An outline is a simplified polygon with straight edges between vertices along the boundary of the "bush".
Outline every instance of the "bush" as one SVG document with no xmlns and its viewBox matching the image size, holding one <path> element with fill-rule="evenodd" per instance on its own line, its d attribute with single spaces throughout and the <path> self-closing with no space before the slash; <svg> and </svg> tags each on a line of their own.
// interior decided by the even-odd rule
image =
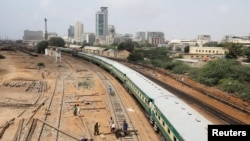
<svg viewBox="0 0 250 141">
<path fill-rule="evenodd" d="M 177 65 L 172 69 L 173 74 L 174 73 L 179 74 L 184 74 L 188 72 L 190 67 L 188 65 L 181 63 Z"/>
<path fill-rule="evenodd" d="M 231 93 L 238 93 L 243 91 L 244 87 L 244 85 L 237 80 L 233 80 L 232 78 L 224 78 L 226 79 L 221 79 L 219 82 L 219 87 L 220 87 L 225 91 Z"/>
<path fill-rule="evenodd" d="M 39 71 L 41 67 L 45 67 L 45 64 L 42 62 L 41 62 L 37 64 Z"/>
<path fill-rule="evenodd" d="M 165 68 L 164 66 L 165 69 L 172 70 L 177 66 L 181 64 L 180 62 L 168 62 L 166 63 L 165 64 Z"/>
<path fill-rule="evenodd" d="M 241 98 L 246 100 L 250 100 L 250 91 L 248 90 L 246 90 L 239 94 L 239 98 L 240 96 Z"/>
</svg>

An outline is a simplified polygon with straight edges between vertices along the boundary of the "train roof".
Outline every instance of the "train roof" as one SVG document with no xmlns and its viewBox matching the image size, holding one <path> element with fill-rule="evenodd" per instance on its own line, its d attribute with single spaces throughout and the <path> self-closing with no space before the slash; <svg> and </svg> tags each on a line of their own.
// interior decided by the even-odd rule
<svg viewBox="0 0 250 141">
<path fill-rule="evenodd" d="M 121 71 L 122 73 L 127 74 L 131 73 L 135 73 L 137 72 L 133 70 L 124 65 L 119 63 L 116 61 L 110 59 L 95 55 L 95 57 L 96 57 L 108 63 L 109 64 L 110 64 Z"/>
<path fill-rule="evenodd" d="M 210 121 L 205 118 L 200 114 L 185 103 L 176 97 L 164 96 L 166 97 L 157 98 L 153 101 L 156 106 L 161 112 L 175 128 L 177 130 L 184 140 L 189 141 L 200 141 L 207 140 L 208 133 L 207 129 L 208 125 L 212 124 Z"/>
<path fill-rule="evenodd" d="M 137 86 L 150 98 L 153 100 L 156 98 L 161 97 L 166 95 L 173 96 L 174 96 L 174 95 L 167 91 L 166 91 L 161 87 L 155 83 L 139 73 L 135 72 L 137 73 L 131 73 L 127 74 L 127 77 Z"/>
</svg>

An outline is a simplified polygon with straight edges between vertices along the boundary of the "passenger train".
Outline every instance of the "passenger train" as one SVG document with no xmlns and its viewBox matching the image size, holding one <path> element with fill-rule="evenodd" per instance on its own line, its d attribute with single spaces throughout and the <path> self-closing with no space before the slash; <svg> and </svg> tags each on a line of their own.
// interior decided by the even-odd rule
<svg viewBox="0 0 250 141">
<path fill-rule="evenodd" d="M 69 48 L 60 48 L 61 52 L 66 52 L 97 64 L 107 70 L 113 75 L 120 80 L 126 89 L 131 92 L 141 105 L 144 109 L 146 113 L 149 118 L 151 123 L 156 131 L 160 133 L 164 141 L 204 141 L 208 140 L 208 126 L 213 123 L 207 119 L 193 109 L 188 105 L 173 94 L 150 80 L 146 77 L 136 71 L 129 68 L 122 64 L 110 59 L 96 55 L 87 53 L 73 51 Z"/>
</svg>

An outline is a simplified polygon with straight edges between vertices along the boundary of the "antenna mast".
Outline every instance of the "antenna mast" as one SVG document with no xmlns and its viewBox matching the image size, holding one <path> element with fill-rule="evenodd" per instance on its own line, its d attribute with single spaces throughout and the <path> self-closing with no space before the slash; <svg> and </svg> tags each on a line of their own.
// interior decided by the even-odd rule
<svg viewBox="0 0 250 141">
<path fill-rule="evenodd" d="M 45 23 L 45 40 L 49 39 L 48 38 L 47 29 L 47 19 L 46 18 L 44 19 Z"/>
</svg>

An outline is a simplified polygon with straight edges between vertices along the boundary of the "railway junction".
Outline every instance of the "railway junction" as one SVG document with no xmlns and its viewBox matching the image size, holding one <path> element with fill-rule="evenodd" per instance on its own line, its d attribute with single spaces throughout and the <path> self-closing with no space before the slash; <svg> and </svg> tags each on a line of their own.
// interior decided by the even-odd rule
<svg viewBox="0 0 250 141">
<path fill-rule="evenodd" d="M 1 66 L 7 66 L 0 69 L 0 136 L 1 140 L 20 140 L 52 140 L 50 141 L 90 139 L 97 141 L 107 140 L 108 141 L 116 140 L 133 141 L 151 141 L 160 140 L 159 135 L 155 133 L 143 111 L 134 98 L 129 95 L 119 82 L 109 74 L 91 63 L 77 59 L 67 55 L 64 55 L 61 62 L 55 61 L 55 58 L 42 55 L 34 56 L 17 51 L 0 51 L 7 58 L 0 60 Z M 183 98 L 191 105 L 207 117 L 216 124 L 231 124 L 235 123 L 250 124 L 249 111 L 250 107 L 249 102 L 240 100 L 233 97 L 227 97 L 213 88 L 205 88 L 185 77 L 185 85 L 180 84 L 181 76 L 169 76 L 163 72 L 136 66 L 130 66 L 149 77 L 158 79 L 158 83 L 168 83 L 168 88 L 174 89 L 174 91 L 181 90 L 187 93 L 197 94 L 189 97 L 196 97 L 196 99 L 204 99 L 210 103 L 210 107 L 214 104 L 221 109 L 216 112 L 220 113 L 224 112 L 225 116 L 232 115 L 237 115 L 240 121 L 228 120 L 224 122 L 223 117 L 218 117 L 210 114 L 214 109 L 210 111 L 202 109 L 202 106 L 197 104 L 190 98 Z M 117 133 L 111 133 L 108 122 L 111 116 L 115 119 Z M 119 132 L 125 119 L 129 125 L 129 136 L 124 136 L 123 132 Z M 72 109 L 74 105 L 80 105 L 80 114 L 74 117 Z M 97 121 L 100 125 L 100 134 L 94 137 L 94 125 Z M 43 62 L 45 66 L 39 69 L 36 64 Z M 207 100 L 212 97 L 217 97 L 217 100 Z M 215 96 L 211 96 L 212 93 L 219 94 Z M 197 96 L 203 92 L 202 96 Z M 225 109 L 222 108 L 229 107 Z"/>
<path fill-rule="evenodd" d="M 22 141 L 31 141 L 36 140 L 45 141 L 84 140 L 104 141 L 115 141 L 120 140 L 125 141 L 160 140 L 159 135 L 155 133 L 152 127 L 144 113 L 134 98 L 129 95 L 119 82 L 108 73 L 96 66 L 88 62 L 74 58 L 70 56 L 64 56 L 61 62 L 56 62 L 55 58 L 42 55 L 35 56 L 29 55 L 23 52 L 15 51 L 0 51 L 6 58 L 0 60 L 1 66 L 6 66 L 0 70 L 0 124 L 0 140 L 7 141 L 11 140 Z M 116 125 L 116 132 L 111 132 L 109 125 L 109 120 L 112 116 Z M 128 135 L 124 136 L 124 132 L 120 130 L 125 119 L 128 124 Z M 79 105 L 80 109 L 80 115 L 74 116 L 73 112 L 73 105 Z M 99 121 L 99 135 L 94 135 L 94 124 Z M 40 62 L 44 63 L 44 67 L 37 66 Z M 111 95 L 108 88 L 111 87 L 113 92 Z"/>
</svg>

